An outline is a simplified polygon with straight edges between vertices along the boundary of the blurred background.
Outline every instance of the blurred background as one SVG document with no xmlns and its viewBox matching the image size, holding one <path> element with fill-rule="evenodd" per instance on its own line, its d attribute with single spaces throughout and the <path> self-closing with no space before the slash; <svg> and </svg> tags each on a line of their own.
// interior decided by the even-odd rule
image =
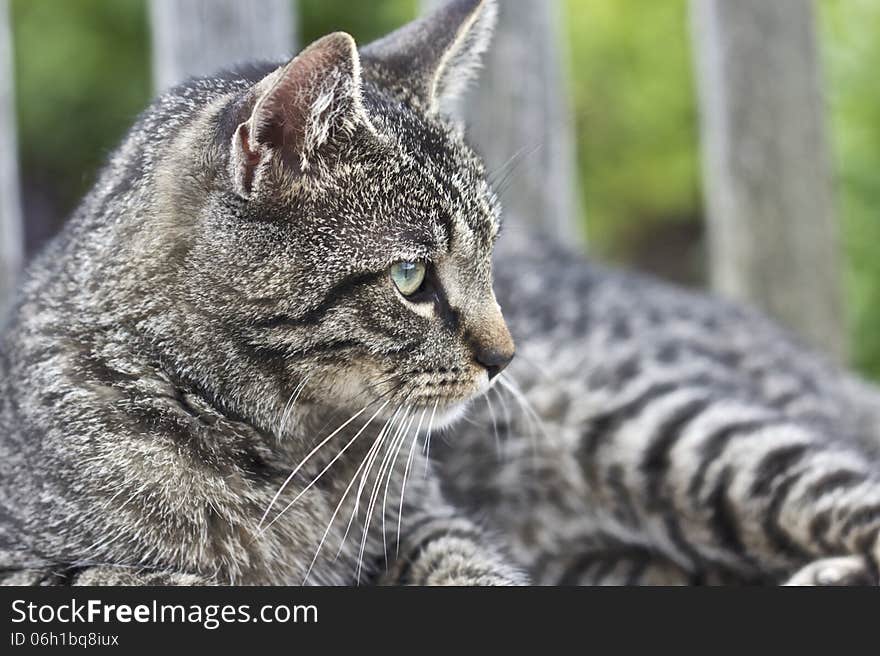
<svg viewBox="0 0 880 656">
<path fill-rule="evenodd" d="M 638 268 L 685 285 L 710 288 L 760 306 L 833 355 L 880 381 L 880 83 L 880 3 L 875 0 L 666 0 L 501 0 L 501 28 L 483 79 L 462 111 L 502 188 L 502 200 L 515 222 L 541 226 L 605 261 Z M 286 54 L 330 31 L 345 29 L 362 44 L 404 23 L 437 3 L 426 0 L 253 0 L 0 0 L 0 32 L 6 34 L 0 53 L 0 75 L 12 133 L 0 144 L 6 226 L 1 241 L 10 271 L 55 233 L 95 177 L 96 170 L 152 96 L 178 79 L 223 60 Z M 10 218 L 20 205 L 19 234 Z"/>
</svg>

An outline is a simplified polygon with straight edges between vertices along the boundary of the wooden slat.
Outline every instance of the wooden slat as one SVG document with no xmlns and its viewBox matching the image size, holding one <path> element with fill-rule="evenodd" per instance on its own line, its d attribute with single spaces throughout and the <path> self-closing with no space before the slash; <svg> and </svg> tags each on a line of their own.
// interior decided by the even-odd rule
<svg viewBox="0 0 880 656">
<path fill-rule="evenodd" d="M 837 234 L 813 3 L 805 0 L 692 0 L 692 22 L 702 122 L 702 145 L 712 281 L 717 291 L 760 307 L 832 355 L 843 355 L 845 342 Z"/>
<path fill-rule="evenodd" d="M 262 59 L 277 59 L 292 55 L 296 46 L 293 0 L 151 0 L 150 5 L 153 42 L 153 68 L 155 87 L 161 91 L 189 77 L 209 74 L 233 64 Z"/>
<path fill-rule="evenodd" d="M 9 5 L 7 0 L 0 0 L 0 314 L 6 306 L 23 260 L 23 239 L 18 172 L 15 110 L 13 99 L 13 68 Z"/>
</svg>

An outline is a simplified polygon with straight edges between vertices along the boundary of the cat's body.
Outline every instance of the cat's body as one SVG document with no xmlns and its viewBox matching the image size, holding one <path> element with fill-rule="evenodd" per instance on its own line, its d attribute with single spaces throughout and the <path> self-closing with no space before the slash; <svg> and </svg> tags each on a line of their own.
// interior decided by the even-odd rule
<svg viewBox="0 0 880 656">
<path fill-rule="evenodd" d="M 486 43 L 493 3 L 459 0 L 433 16 L 356 53 L 347 35 L 325 36 L 284 67 L 267 65 L 185 85 L 158 100 L 131 132 L 65 230 L 29 268 L 0 351 L 0 567 L 7 582 L 345 584 L 361 581 L 492 584 L 535 582 L 738 580 L 779 580 L 823 557 L 852 556 L 844 565 L 870 575 L 880 529 L 878 466 L 856 442 L 872 443 L 877 418 L 847 399 L 858 384 L 800 350 L 758 317 L 648 281 L 603 272 L 540 242 L 523 246 L 510 234 L 496 257 L 498 295 L 521 352 L 512 374 L 541 418 L 537 422 L 497 395 L 519 395 L 501 372 L 513 348 L 492 291 L 490 259 L 497 230 L 497 207 L 478 160 L 438 112 L 440 101 L 466 78 Z M 441 424 L 450 424 L 447 447 L 434 440 L 438 476 L 421 460 L 424 435 Z M 452 423 L 470 399 L 474 419 Z"/>
<path fill-rule="evenodd" d="M 877 553 L 880 507 L 880 393 L 800 345 L 790 335 L 755 312 L 633 274 L 612 271 L 588 263 L 565 249 L 512 232 L 501 239 L 496 254 L 496 290 L 519 350 L 507 376 L 519 383 L 520 393 L 499 386 L 475 404 L 472 423 L 459 426 L 432 446 L 449 496 L 506 538 L 514 557 L 539 584 L 716 583 L 779 583 L 811 560 L 856 553 Z M 832 561 L 827 581 L 861 580 L 857 561 Z M 818 567 L 806 567 L 796 581 L 813 580 Z"/>
</svg>

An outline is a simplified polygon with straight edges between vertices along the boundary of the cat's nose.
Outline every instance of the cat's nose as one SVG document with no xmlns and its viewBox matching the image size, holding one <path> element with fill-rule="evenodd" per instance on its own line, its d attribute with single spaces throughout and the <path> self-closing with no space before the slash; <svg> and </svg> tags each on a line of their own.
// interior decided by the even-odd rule
<svg viewBox="0 0 880 656">
<path fill-rule="evenodd" d="M 499 347 L 492 346 L 488 347 L 478 347 L 475 351 L 475 358 L 479 364 L 483 366 L 487 371 L 490 381 L 494 378 L 512 361 L 515 351 L 511 339 L 508 344 L 503 345 Z"/>
<path fill-rule="evenodd" d="M 515 352 L 515 345 L 494 295 L 491 293 L 482 307 L 482 312 L 474 319 L 470 329 L 466 331 L 466 339 L 476 362 L 486 369 L 490 381 L 496 377 L 513 359 Z"/>
</svg>

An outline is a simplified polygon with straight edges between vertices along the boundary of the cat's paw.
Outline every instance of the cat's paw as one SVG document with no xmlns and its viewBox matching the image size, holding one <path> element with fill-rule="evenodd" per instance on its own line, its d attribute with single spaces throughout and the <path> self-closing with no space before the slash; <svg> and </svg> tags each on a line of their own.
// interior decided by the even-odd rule
<svg viewBox="0 0 880 656">
<path fill-rule="evenodd" d="M 812 562 L 800 569 L 783 584 L 787 586 L 851 586 L 878 585 L 877 577 L 866 558 L 859 556 L 845 556 L 820 559 Z"/>
</svg>

